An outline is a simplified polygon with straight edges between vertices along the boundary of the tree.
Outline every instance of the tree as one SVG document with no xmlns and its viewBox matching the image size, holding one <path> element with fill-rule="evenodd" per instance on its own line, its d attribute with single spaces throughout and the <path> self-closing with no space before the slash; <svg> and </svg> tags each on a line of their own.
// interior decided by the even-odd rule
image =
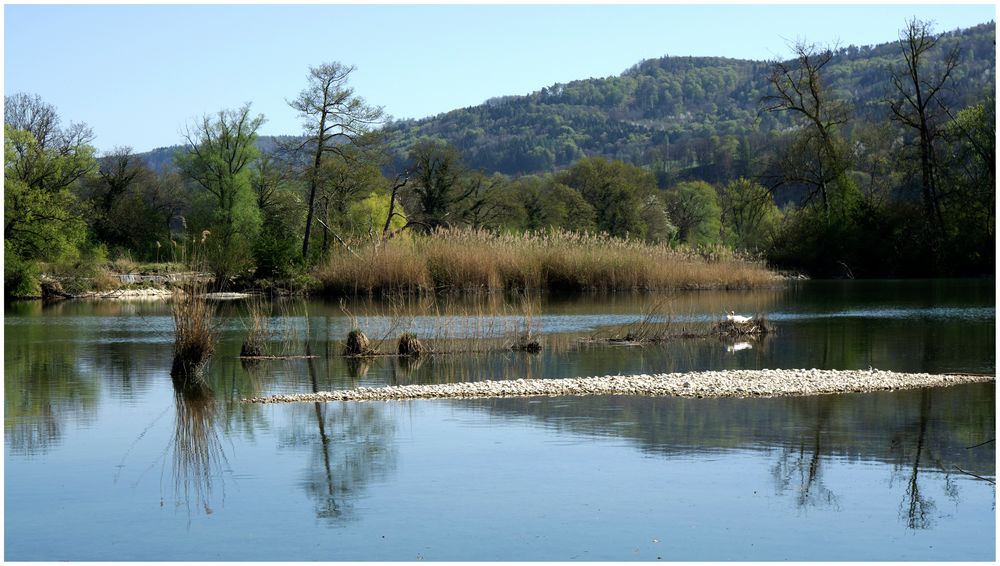
<svg viewBox="0 0 1000 566">
<path fill-rule="evenodd" d="M 450 144 L 438 140 L 424 139 L 417 143 L 409 152 L 410 169 L 414 183 L 412 191 L 416 201 L 419 222 L 428 233 L 436 228 L 457 223 L 460 219 L 462 213 L 458 209 L 475 190 L 477 185 L 465 181 L 466 170 L 458 150 Z"/>
<path fill-rule="evenodd" d="M 668 215 L 677 228 L 677 236 L 682 242 L 692 245 L 702 245 L 720 242 L 721 219 L 721 211 L 718 204 L 715 189 L 709 184 L 703 181 L 683 182 L 666 191 L 664 195 Z"/>
<path fill-rule="evenodd" d="M 4 211 L 5 295 L 37 293 L 37 260 L 56 261 L 76 255 L 86 238 L 86 226 L 74 190 L 80 181 L 95 170 L 94 149 L 89 143 L 94 136 L 85 124 L 72 124 L 66 129 L 61 128 L 56 110 L 36 95 L 17 94 L 5 97 L 4 121 Z"/>
<path fill-rule="evenodd" d="M 556 176 L 556 181 L 574 189 L 592 206 L 596 216 L 596 228 L 618 237 L 632 236 L 641 238 L 645 236 L 647 228 L 641 213 L 647 196 L 656 193 L 655 177 L 651 173 L 638 167 L 616 160 L 609 160 L 599 157 L 588 157 L 579 161 L 567 170 Z"/>
<path fill-rule="evenodd" d="M 307 257 L 313 220 L 315 216 L 317 194 L 320 188 L 322 168 L 326 155 L 332 154 L 346 160 L 350 159 L 349 148 L 365 148 L 376 143 L 379 138 L 372 133 L 373 127 L 381 123 L 384 113 L 381 107 L 369 105 L 348 86 L 349 75 L 355 70 L 354 66 L 346 66 L 338 62 L 330 62 L 314 67 L 310 67 L 307 86 L 289 105 L 299 112 L 307 138 L 301 148 L 309 148 L 312 158 L 306 174 L 307 182 L 306 217 L 301 256 Z"/>
<path fill-rule="evenodd" d="M 825 221 L 845 219 L 856 191 L 846 174 L 850 166 L 849 152 L 837 128 L 848 122 L 852 110 L 847 104 L 834 98 L 822 78 L 823 69 L 833 58 L 833 51 L 800 42 L 794 46 L 795 58 L 790 62 L 773 62 L 767 80 L 772 92 L 761 99 L 763 110 L 770 112 L 789 112 L 797 116 L 800 127 L 794 136 L 794 141 L 785 152 L 778 184 L 793 183 L 812 187 L 810 198 L 819 195 Z"/>
<path fill-rule="evenodd" d="M 645 227 L 644 236 L 647 241 L 653 242 L 670 240 L 676 235 L 677 229 L 671 221 L 663 198 L 658 194 L 649 194 L 643 199 L 639 213 Z"/>
<path fill-rule="evenodd" d="M 396 205 L 390 216 L 390 202 L 391 196 L 383 193 L 372 192 L 366 197 L 351 204 L 347 212 L 347 224 L 356 234 L 367 234 L 372 242 L 379 242 L 383 233 L 393 233 L 402 230 L 407 221 L 405 212 L 400 205 Z"/>
<path fill-rule="evenodd" d="M 128 146 L 115 148 L 98 159 L 97 173 L 82 184 L 80 195 L 89 206 L 88 221 L 98 241 L 111 246 L 121 246 L 137 251 L 147 252 L 143 245 L 144 236 L 131 230 L 135 219 L 147 220 L 139 209 L 146 209 L 144 200 L 131 198 L 144 187 L 154 182 L 154 174 Z M 160 231 L 166 226 L 153 222 Z M 151 232 L 147 227 L 145 231 L 147 236 Z M 157 241 L 154 236 L 149 242 Z"/>
<path fill-rule="evenodd" d="M 222 284 L 225 278 L 234 275 L 245 267 L 249 260 L 249 247 L 259 229 L 260 217 L 250 185 L 250 166 L 259 155 L 256 145 L 257 131 L 264 121 L 263 115 L 251 116 L 249 103 L 236 110 L 221 110 L 213 117 L 207 116 L 188 127 L 184 134 L 186 149 L 174 156 L 181 173 L 210 196 L 208 217 L 203 222 L 211 233 L 209 259 L 215 272 L 217 284 Z"/>
<path fill-rule="evenodd" d="M 517 214 L 517 204 L 511 200 L 509 191 L 507 178 L 498 173 L 488 177 L 484 174 L 477 172 L 468 177 L 467 182 L 472 190 L 469 196 L 469 201 L 464 216 L 464 222 L 474 228 L 498 229 Z"/>
<path fill-rule="evenodd" d="M 5 97 L 4 120 L 5 126 L 16 132 L 10 140 L 13 159 L 5 162 L 5 172 L 9 166 L 11 176 L 26 184 L 31 190 L 43 190 L 51 193 L 70 188 L 95 169 L 94 149 L 90 144 L 95 135 L 86 124 L 72 123 L 67 129 L 60 128 L 60 120 L 54 107 L 43 102 L 39 96 L 20 93 Z"/>
<path fill-rule="evenodd" d="M 916 132 L 921 176 L 921 192 L 926 220 L 942 235 L 944 228 L 938 183 L 938 166 L 934 145 L 939 133 L 943 117 L 948 113 L 939 96 L 958 63 L 958 47 L 953 49 L 945 55 L 943 64 L 936 74 L 927 73 L 929 53 L 939 41 L 932 35 L 932 24 L 914 18 L 907 22 L 907 26 L 900 34 L 899 44 L 905 64 L 905 71 L 894 69 L 891 74 L 892 83 L 898 95 L 896 99 L 889 102 L 894 119 Z"/>
<path fill-rule="evenodd" d="M 304 209 L 299 182 L 294 174 L 292 165 L 283 161 L 281 154 L 264 152 L 250 170 L 249 181 L 256 203 L 261 215 L 261 231 L 254 244 L 253 253 L 256 266 L 255 277 L 262 278 L 288 276 L 298 256 L 301 234 L 300 230 L 304 220 Z"/>
<path fill-rule="evenodd" d="M 767 189 L 758 183 L 742 177 L 725 185 L 720 195 L 721 219 L 723 224 L 726 243 L 733 247 L 749 250 L 763 250 L 769 246 L 776 230 L 780 212 L 775 204 L 771 194 Z"/>
<path fill-rule="evenodd" d="M 985 101 L 962 109 L 944 127 L 941 133 L 941 142 L 947 142 L 945 156 L 940 165 L 941 185 L 949 189 L 940 196 L 947 198 L 945 204 L 956 203 L 956 206 L 947 206 L 943 212 L 947 228 L 948 249 L 944 250 L 946 258 L 952 263 L 951 272 L 972 275 L 995 273 L 996 179 L 996 163 L 995 102 L 990 94 Z"/>
<path fill-rule="evenodd" d="M 342 232 L 350 232 L 352 227 L 348 212 L 352 205 L 374 192 L 381 193 L 387 191 L 388 181 L 382 174 L 379 161 L 380 155 L 373 152 L 362 152 L 355 149 L 348 149 L 344 154 L 349 156 L 348 160 L 338 159 L 324 161 L 321 168 L 319 187 L 316 197 L 316 210 L 314 218 L 322 228 L 322 249 L 325 255 L 329 249 L 331 235 L 337 238 L 343 236 Z"/>
</svg>

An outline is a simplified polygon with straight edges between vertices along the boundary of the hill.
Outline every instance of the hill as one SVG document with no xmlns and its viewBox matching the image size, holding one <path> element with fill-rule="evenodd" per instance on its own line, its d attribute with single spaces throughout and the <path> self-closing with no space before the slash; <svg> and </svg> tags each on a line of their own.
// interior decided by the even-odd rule
<svg viewBox="0 0 1000 566">
<path fill-rule="evenodd" d="M 441 138 L 460 148 L 467 165 L 486 171 L 515 175 L 563 169 L 584 156 L 600 155 L 654 168 L 662 173 L 682 171 L 709 181 L 741 175 L 741 156 L 750 153 L 749 146 L 766 140 L 768 134 L 790 127 L 788 115 L 759 112 L 759 101 L 766 92 L 770 62 L 710 57 L 664 57 L 641 62 L 617 76 L 557 83 L 528 95 L 493 98 L 478 106 L 459 109 L 428 118 L 395 122 L 388 127 L 395 135 L 393 147 L 400 157 L 421 137 Z M 850 46 L 836 50 L 823 75 L 837 96 L 853 105 L 859 122 L 887 119 L 888 108 L 884 98 L 892 95 L 890 68 L 899 68 L 903 62 L 897 42 L 871 46 Z M 995 24 L 991 22 L 968 29 L 944 32 L 934 55 L 939 58 L 954 46 L 960 47 L 960 70 L 954 76 L 951 106 L 959 109 L 981 99 L 985 92 L 993 92 L 995 83 Z"/>
<path fill-rule="evenodd" d="M 791 126 L 789 115 L 759 112 L 759 100 L 765 95 L 771 62 L 712 57 L 668 56 L 642 61 L 617 76 L 557 83 L 528 95 L 495 97 L 479 105 L 458 109 L 423 119 L 397 121 L 387 125 L 394 155 L 402 163 L 410 147 L 422 138 L 440 138 L 458 147 L 470 168 L 510 175 L 534 174 L 563 169 L 585 156 L 604 156 L 652 168 L 662 185 L 689 177 L 716 183 L 748 173 L 753 148 L 767 143 L 768 137 Z M 885 122 L 889 111 L 884 99 L 893 95 L 889 71 L 903 64 L 897 42 L 870 46 L 839 48 L 823 74 L 838 97 L 852 104 L 859 122 Z M 949 102 L 954 109 L 964 107 L 995 91 L 995 22 L 942 33 L 936 57 L 958 45 L 960 60 Z M 178 146 L 168 146 L 141 155 L 156 171 L 169 164 Z M 259 144 L 264 151 L 295 136 L 262 136 Z"/>
</svg>

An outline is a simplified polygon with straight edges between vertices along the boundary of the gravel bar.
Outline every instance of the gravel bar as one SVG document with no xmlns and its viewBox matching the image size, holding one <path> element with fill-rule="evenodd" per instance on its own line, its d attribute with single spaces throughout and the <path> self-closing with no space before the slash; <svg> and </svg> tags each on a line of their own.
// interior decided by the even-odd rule
<svg viewBox="0 0 1000 566">
<path fill-rule="evenodd" d="M 456 399 L 543 396 L 621 395 L 699 397 L 766 397 L 883 391 L 953 385 L 976 382 L 996 381 L 994 375 L 904 373 L 878 370 L 852 370 L 778 369 L 774 370 L 742 370 L 576 378 L 570 379 L 524 379 L 454 383 L 430 385 L 409 385 L 357 388 L 305 394 L 280 395 L 244 399 L 245 402 L 269 403 L 333 401 L 377 401 L 423 399 Z"/>
</svg>

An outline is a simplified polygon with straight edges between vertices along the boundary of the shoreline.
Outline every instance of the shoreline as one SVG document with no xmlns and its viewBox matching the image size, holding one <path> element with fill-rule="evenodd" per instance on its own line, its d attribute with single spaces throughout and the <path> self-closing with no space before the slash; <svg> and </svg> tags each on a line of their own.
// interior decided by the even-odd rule
<svg viewBox="0 0 1000 566">
<path fill-rule="evenodd" d="M 344 401 L 380 401 L 426 399 L 459 399 L 552 396 L 620 395 L 693 397 L 735 397 L 742 398 L 791 396 L 888 391 L 995 381 L 995 375 L 905 373 L 877 370 L 766 369 L 762 370 L 735 370 L 661 374 L 554 379 L 481 381 L 430 385 L 411 385 L 357 388 L 305 394 L 278 395 L 243 399 L 247 403 L 278 403 Z"/>
</svg>

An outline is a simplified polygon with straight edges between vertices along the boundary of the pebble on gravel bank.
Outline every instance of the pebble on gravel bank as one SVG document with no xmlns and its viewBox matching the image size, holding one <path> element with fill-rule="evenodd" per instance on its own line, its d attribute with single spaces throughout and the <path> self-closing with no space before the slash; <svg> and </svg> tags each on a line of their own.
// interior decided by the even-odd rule
<svg viewBox="0 0 1000 566">
<path fill-rule="evenodd" d="M 250 398 L 243 401 L 257 403 L 336 401 L 378 401 L 419 399 L 545 396 L 620 395 L 700 397 L 766 397 L 880 391 L 954 385 L 965 383 L 995 381 L 994 375 L 904 373 L 878 370 L 836 370 L 794 369 L 790 370 L 740 370 L 641 375 L 624 375 L 565 379 L 528 379 L 451 383 L 447 384 L 368 387 L 313 393 Z"/>
</svg>

